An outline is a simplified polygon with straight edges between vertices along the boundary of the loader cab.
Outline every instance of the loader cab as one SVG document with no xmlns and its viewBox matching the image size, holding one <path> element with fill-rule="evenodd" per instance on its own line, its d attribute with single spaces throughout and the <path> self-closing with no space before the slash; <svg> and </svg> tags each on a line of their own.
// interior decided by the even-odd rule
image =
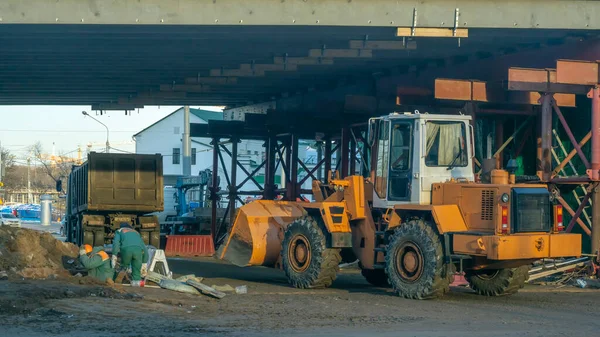
<svg viewBox="0 0 600 337">
<path fill-rule="evenodd" d="M 423 114 L 417 113 L 394 113 L 387 116 L 369 119 L 369 142 L 371 149 L 371 162 L 370 177 L 374 187 L 374 206 L 383 208 L 402 203 L 421 204 L 430 204 L 432 184 L 452 180 L 474 180 L 472 165 L 472 130 L 469 124 L 470 116 L 460 115 L 447 115 Z"/>
</svg>

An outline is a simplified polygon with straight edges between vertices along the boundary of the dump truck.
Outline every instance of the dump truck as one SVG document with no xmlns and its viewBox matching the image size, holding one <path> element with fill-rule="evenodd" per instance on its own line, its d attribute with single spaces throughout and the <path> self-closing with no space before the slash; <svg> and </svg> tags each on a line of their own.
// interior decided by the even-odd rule
<svg viewBox="0 0 600 337">
<path fill-rule="evenodd" d="M 439 297 L 446 293 L 456 271 L 463 272 L 472 289 L 482 295 L 495 296 L 515 293 L 524 286 L 530 265 L 537 259 L 579 256 L 581 252 L 581 235 L 564 232 L 561 205 L 556 205 L 545 184 L 517 183 L 514 173 L 499 168 L 491 171 L 487 182 L 475 182 L 473 134 L 469 116 L 420 113 L 394 113 L 387 116 L 369 119 L 368 127 L 369 167 L 363 175 L 352 175 L 341 179 L 331 174 L 326 184 L 313 180 L 314 202 L 298 202 L 258 200 L 241 207 L 224 243 L 218 250 L 218 257 L 240 266 L 269 266 L 283 269 L 290 284 L 299 288 L 329 287 L 336 278 L 342 251 L 351 250 L 357 258 L 363 275 L 369 283 L 378 286 L 390 285 L 399 296 L 414 299 L 425 299 Z"/>
<path fill-rule="evenodd" d="M 99 153 L 91 152 L 88 156 L 87 161 L 81 165 L 73 167 L 69 175 L 66 203 L 65 228 L 66 240 L 78 245 L 87 244 L 94 246 L 100 246 L 112 243 L 115 232 L 119 228 L 121 223 L 128 223 L 135 229 L 139 231 L 145 243 L 157 247 L 160 243 L 160 229 L 158 216 L 145 214 L 163 211 L 164 203 L 162 155 L 152 155 Z M 62 186 L 62 182 L 56 186 L 60 190 Z"/>
</svg>

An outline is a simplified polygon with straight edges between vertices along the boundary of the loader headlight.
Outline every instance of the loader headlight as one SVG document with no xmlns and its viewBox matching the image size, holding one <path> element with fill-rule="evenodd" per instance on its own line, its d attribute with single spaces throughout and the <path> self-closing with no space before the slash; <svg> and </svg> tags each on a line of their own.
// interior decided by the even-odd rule
<svg viewBox="0 0 600 337">
<path fill-rule="evenodd" d="M 507 203 L 509 200 L 509 195 L 506 193 L 504 193 L 501 197 L 501 201 L 505 203 Z"/>
</svg>

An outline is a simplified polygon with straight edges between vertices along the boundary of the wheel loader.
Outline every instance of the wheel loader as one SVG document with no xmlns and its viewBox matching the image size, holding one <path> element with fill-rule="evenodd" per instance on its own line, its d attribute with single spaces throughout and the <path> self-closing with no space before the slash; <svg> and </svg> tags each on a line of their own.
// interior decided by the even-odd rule
<svg viewBox="0 0 600 337">
<path fill-rule="evenodd" d="M 354 175 L 340 179 L 332 175 L 326 185 L 313 180 L 314 202 L 296 202 L 261 200 L 249 203 L 239 208 L 235 221 L 216 256 L 239 266 L 269 266 L 283 269 L 291 285 L 300 288 L 329 287 L 336 278 L 342 252 L 354 252 L 366 281 L 377 286 L 391 286 L 399 296 L 414 299 L 425 299 L 439 297 L 446 293 L 456 271 L 463 272 L 472 289 L 481 295 L 496 296 L 515 293 L 524 286 L 531 263 L 539 259 L 577 256 L 581 255 L 581 238 L 579 234 L 564 233 L 561 205 L 555 205 L 545 184 L 516 184 L 514 174 L 502 169 L 491 170 L 485 183 L 475 182 L 473 166 L 473 129 L 470 125 L 470 116 L 417 113 L 395 113 L 369 120 L 368 141 L 370 167 L 364 176 Z"/>
</svg>

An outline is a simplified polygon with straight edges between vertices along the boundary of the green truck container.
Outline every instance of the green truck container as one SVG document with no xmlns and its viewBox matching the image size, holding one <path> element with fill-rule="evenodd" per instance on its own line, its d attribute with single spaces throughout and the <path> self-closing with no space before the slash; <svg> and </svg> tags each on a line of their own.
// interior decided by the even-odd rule
<svg viewBox="0 0 600 337">
<path fill-rule="evenodd" d="M 148 244 L 159 247 L 160 237 L 160 228 L 158 218 L 153 215 L 145 215 L 149 213 L 162 211 L 164 207 L 162 156 L 158 154 L 154 155 L 98 153 L 93 152 L 88 155 L 87 161 L 78 166 L 74 166 L 69 176 L 66 204 L 66 210 L 65 233 L 68 241 L 78 245 L 87 244 L 94 246 L 100 246 L 111 243 L 115 232 L 124 221 L 140 232 L 144 241 Z"/>
</svg>

